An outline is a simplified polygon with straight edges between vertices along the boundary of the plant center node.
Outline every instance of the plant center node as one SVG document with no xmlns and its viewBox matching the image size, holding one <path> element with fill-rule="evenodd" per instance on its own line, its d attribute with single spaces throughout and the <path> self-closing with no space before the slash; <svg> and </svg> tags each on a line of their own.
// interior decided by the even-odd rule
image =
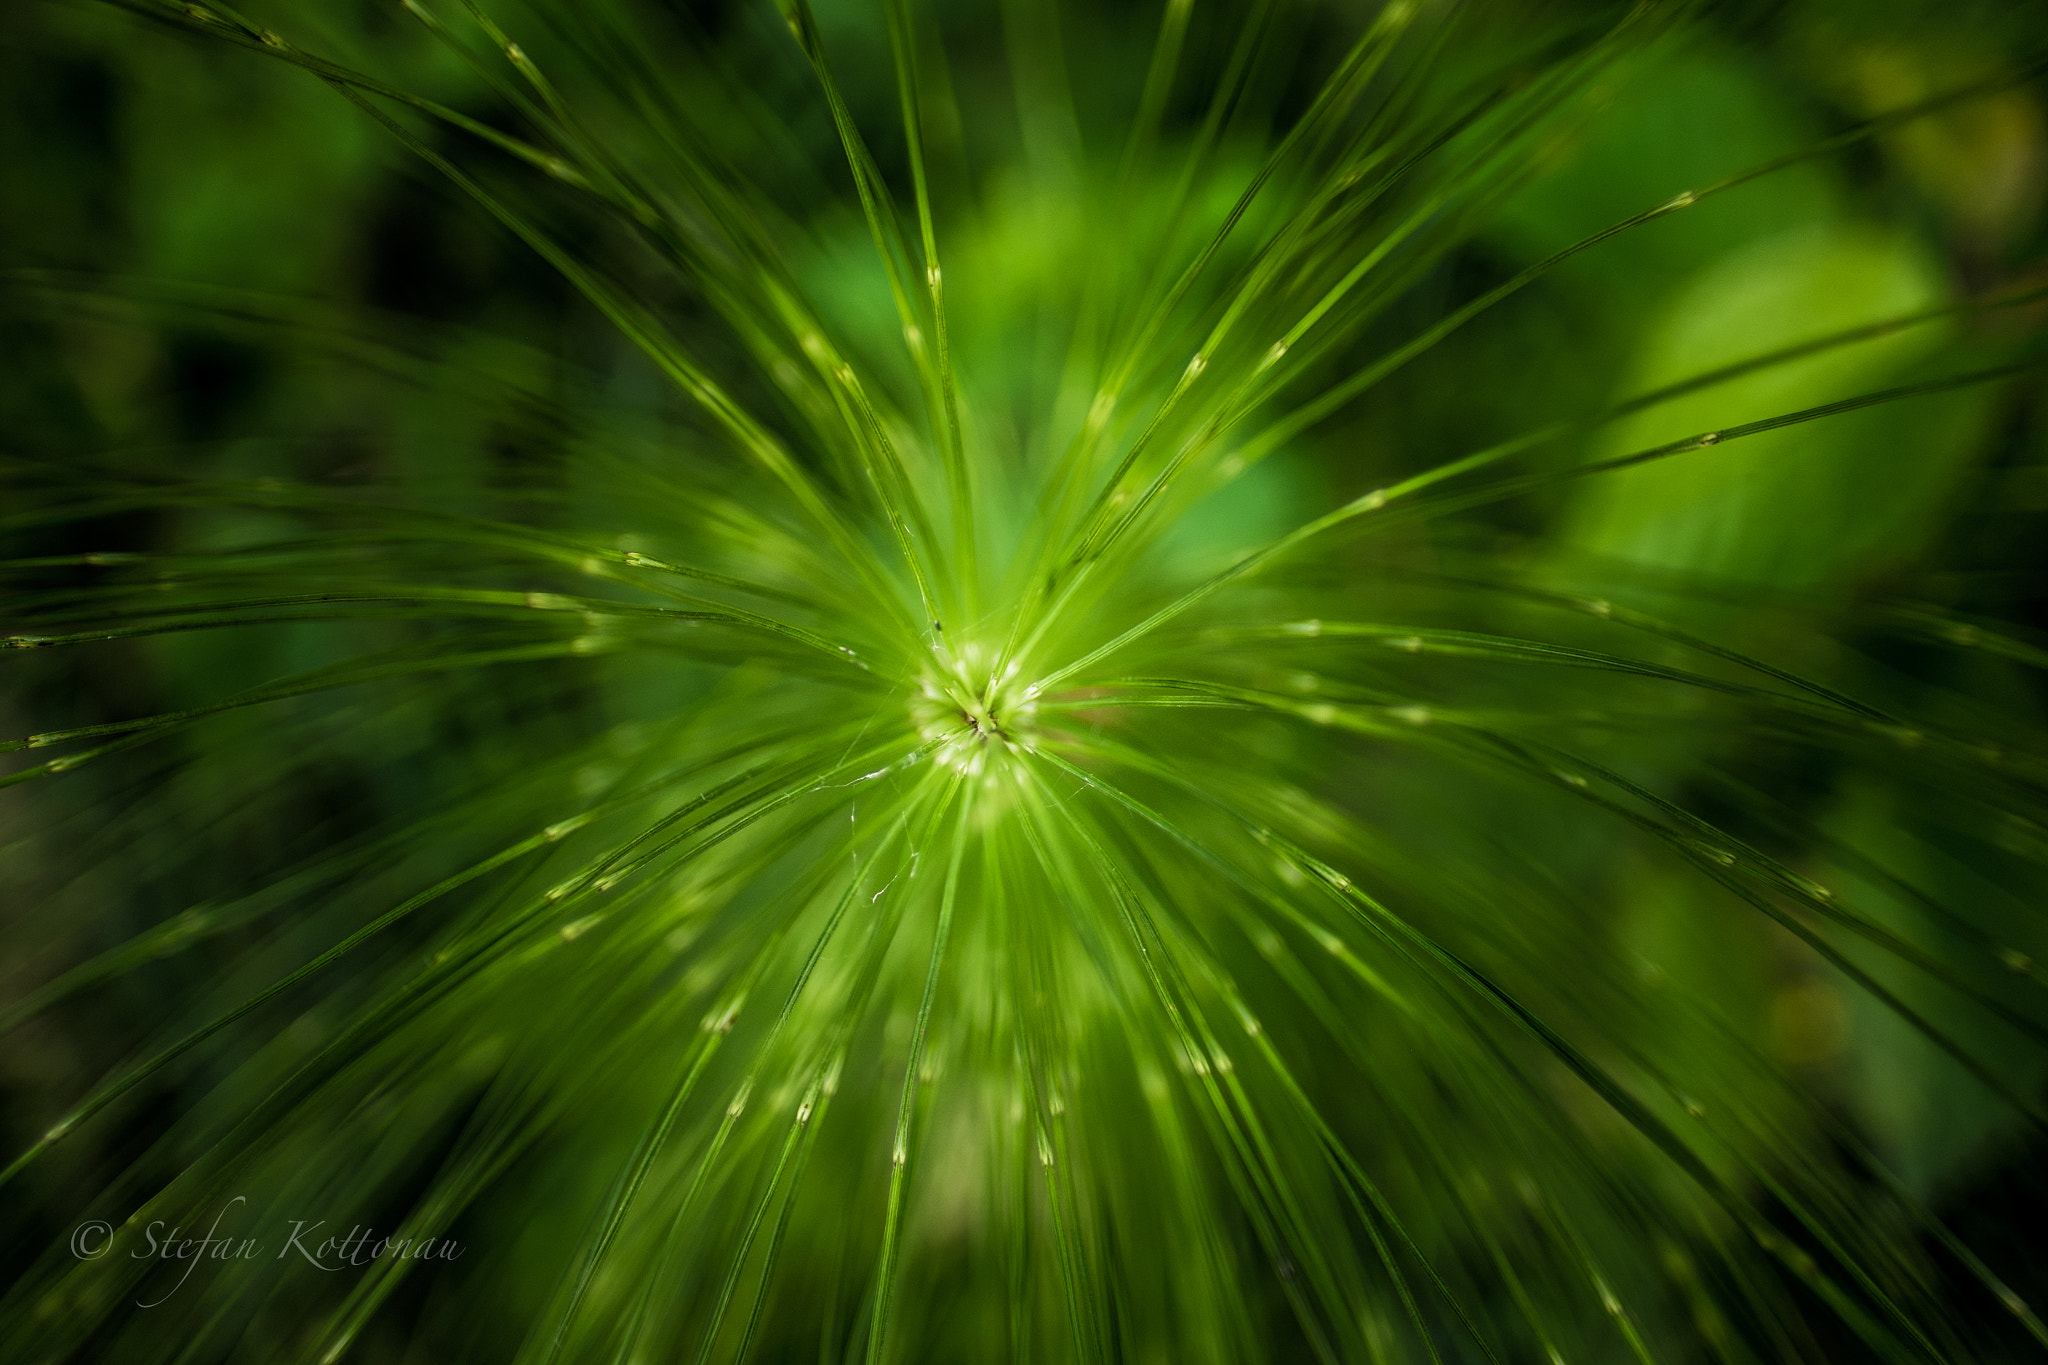
<svg viewBox="0 0 2048 1365">
<path fill-rule="evenodd" d="M 970 655 L 952 667 L 936 666 L 920 679 L 919 695 L 912 702 L 913 719 L 923 739 L 935 745 L 933 761 L 955 767 L 965 775 L 988 771 L 990 765 L 1031 749 L 1036 731 L 1036 689 L 1016 684 L 1014 667 L 999 679 Z"/>
</svg>

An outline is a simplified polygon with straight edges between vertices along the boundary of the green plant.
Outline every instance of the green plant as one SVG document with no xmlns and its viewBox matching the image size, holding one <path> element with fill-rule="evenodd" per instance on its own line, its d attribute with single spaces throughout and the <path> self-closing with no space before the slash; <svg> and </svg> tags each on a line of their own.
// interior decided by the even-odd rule
<svg viewBox="0 0 2048 1365">
<path fill-rule="evenodd" d="M 4 1304 L 21 1358 L 939 1359 L 1212 1360 L 1974 1359 L 2048 1346 L 2021 1294 L 1927 1208 L 1985 1141 L 2041 1127 L 2043 752 L 2030 672 L 2047 659 L 1982 580 L 1939 577 L 1982 539 L 1961 498 L 1994 435 L 2024 427 L 2036 357 L 2023 195 L 1996 213 L 1966 184 L 1950 238 L 1980 287 L 1952 291 L 1922 229 L 1825 168 L 1879 154 L 1938 208 L 1943 138 L 2032 145 L 2030 68 L 2001 52 L 1907 61 L 1908 39 L 1846 19 L 1835 128 L 1788 141 L 1714 7 L 1415 3 L 1321 8 L 788 7 L 702 30 L 623 0 L 387 19 L 135 1 L 110 45 L 219 70 L 264 59 L 406 149 L 475 206 L 434 220 L 506 230 L 559 276 L 460 326 L 381 316 L 312 275 L 268 288 L 24 272 L 21 311 L 59 319 L 111 449 L 24 451 L 10 463 L 10 648 L 34 729 L 11 776 L 25 857 L 76 860 L 12 931 L 32 977 L 4 1024 L 63 1015 L 105 1074 L 63 1076 L 6 1179 L 57 1232 Z M 270 358 L 258 416 L 167 419 L 118 384 L 119 336 L 202 336 Z M 284 1220 L 457 1240 L 461 1260 L 379 1258 L 326 1275 L 289 1256 L 219 1266 L 133 1253 L 226 1211 L 273 1252 Z M 319 118 L 235 131 L 258 181 Z M 338 185 L 375 163 L 367 140 L 336 131 L 323 161 Z M 148 679 L 60 724 L 81 677 Z M 279 173 L 277 223 L 316 229 L 308 185 Z M 1607 197 L 1688 158 L 1700 176 L 1614 207 Z M 59 1244 L 86 1215 L 120 1225 L 103 1256 Z M 1704 105 L 1734 122 L 1688 143 L 1679 110 Z M 195 218 L 192 252 L 232 232 Z"/>
</svg>

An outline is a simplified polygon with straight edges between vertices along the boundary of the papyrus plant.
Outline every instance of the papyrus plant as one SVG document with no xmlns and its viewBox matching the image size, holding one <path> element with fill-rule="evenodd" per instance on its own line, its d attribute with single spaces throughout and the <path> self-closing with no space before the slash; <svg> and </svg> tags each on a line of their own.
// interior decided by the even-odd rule
<svg viewBox="0 0 2048 1365">
<path fill-rule="evenodd" d="M 16 990 L 0 1023 L 71 1054 L 38 1088 L 4 1172 L 32 1245 L 3 1311 L 16 1360 L 1253 1361 L 1961 1360 L 2048 1346 L 2022 1296 L 1929 1208 L 1947 1158 L 1886 1124 L 1911 1076 L 1987 1141 L 2040 1128 L 2043 769 L 2024 634 L 1923 589 L 1977 458 L 2028 391 L 2032 289 L 1978 233 L 1975 278 L 1952 285 L 1919 229 L 1829 177 L 1891 165 L 2028 117 L 2026 52 L 1921 67 L 1925 89 L 1874 93 L 1858 39 L 1822 36 L 1826 125 L 1650 194 L 1610 215 L 1595 149 L 1639 133 L 1676 166 L 1721 154 L 1721 131 L 1658 132 L 1660 87 L 1741 115 L 1749 95 L 1699 82 L 1751 21 L 1701 4 L 1304 3 L 752 5 L 698 26 L 628 0 L 250 9 L 123 0 L 94 39 L 178 80 L 268 64 L 436 184 L 441 216 L 538 259 L 561 283 L 551 315 L 434 326 L 374 312 L 316 276 L 290 302 L 256 258 L 247 281 L 18 273 L 11 306 L 77 336 L 207 334 L 270 359 L 263 406 L 202 430 L 140 420 L 97 449 L 12 448 L 6 509 Z M 459 1241 L 462 1258 L 165 1264 L 148 1229 L 210 1225 L 266 1244 L 296 1222 Z M 233 137 L 274 149 L 209 201 L 231 222 L 290 158 L 252 111 Z M 80 1259 L 62 1239 L 84 1218 L 112 1224 L 112 1253 Z M 317 197 L 268 240 L 328 231 Z"/>
</svg>

